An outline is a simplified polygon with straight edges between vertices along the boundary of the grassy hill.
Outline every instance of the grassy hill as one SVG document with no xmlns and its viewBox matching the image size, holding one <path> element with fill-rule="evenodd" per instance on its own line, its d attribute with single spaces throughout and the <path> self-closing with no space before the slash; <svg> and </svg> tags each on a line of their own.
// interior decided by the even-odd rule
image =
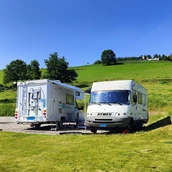
<svg viewBox="0 0 172 172">
<path fill-rule="evenodd" d="M 0 84 L 3 84 L 3 77 L 4 73 L 3 75 L 3 70 L 0 70 Z"/>
<path fill-rule="evenodd" d="M 171 86 L 172 82 L 172 77 L 171 73 L 172 69 L 172 63 L 164 61 L 137 61 L 133 62 L 125 62 L 124 64 L 120 64 L 113 66 L 91 65 L 85 66 L 73 67 L 78 74 L 77 82 L 73 83 L 73 84 L 83 88 L 84 90 L 89 87 L 92 83 L 96 81 L 115 80 L 133 79 L 141 84 L 147 88 L 148 92 L 149 110 L 154 111 L 162 111 L 164 112 L 169 111 L 172 105 L 171 97 L 172 95 L 172 90 Z M 16 91 L 6 91 L 4 92 L 0 92 L 0 107 L 4 106 L 3 102 L 8 98 L 8 102 L 12 103 L 11 106 L 15 107 L 15 103 Z M 0 71 L 0 83 L 4 82 L 3 81 L 3 71 Z M 2 113 L 2 108 L 1 107 L 0 114 L 9 112 L 4 109 Z M 12 112 L 12 108 L 11 110 L 10 114 Z"/>
<path fill-rule="evenodd" d="M 72 172 L 76 171 L 81 172 L 87 172 L 91 171 L 96 172 L 109 172 L 113 171 L 128 172 L 137 172 L 151 172 L 155 171 L 164 172 L 168 172 L 172 171 L 172 125 L 167 125 L 172 115 L 171 105 L 172 89 L 171 85 L 172 81 L 172 77 L 171 73 L 172 69 L 172 63 L 168 62 L 140 62 L 138 63 L 126 63 L 122 65 L 110 66 L 93 65 L 77 67 L 73 68 L 78 72 L 78 80 L 75 84 L 83 87 L 83 90 L 90 86 L 94 81 L 98 81 L 118 79 L 133 79 L 146 87 L 148 91 L 149 108 L 150 114 L 150 119 L 145 130 L 130 134 L 119 134 L 107 135 L 103 134 L 79 135 L 41 135 L 1 132 L 0 133 L 0 150 L 1 154 L 0 159 L 0 171 L 8 172 L 9 171 L 49 171 Z M 15 97 L 15 92 L 6 91 L 0 93 L 0 100 L 4 100 L 7 96 L 12 102 Z M 13 108 L 8 106 L 8 110 Z"/>
</svg>

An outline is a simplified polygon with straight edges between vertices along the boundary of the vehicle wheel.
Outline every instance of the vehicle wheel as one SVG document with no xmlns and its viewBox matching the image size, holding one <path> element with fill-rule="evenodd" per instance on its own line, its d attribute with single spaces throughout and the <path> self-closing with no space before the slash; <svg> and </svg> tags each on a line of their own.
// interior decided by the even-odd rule
<svg viewBox="0 0 172 172">
<path fill-rule="evenodd" d="M 58 121 L 58 125 L 59 129 L 63 129 L 63 119 L 60 119 L 59 123 Z"/>
<path fill-rule="evenodd" d="M 40 128 L 41 124 L 35 124 L 35 128 Z"/>
<path fill-rule="evenodd" d="M 131 120 L 126 129 L 126 130 L 123 131 L 123 133 L 128 134 L 128 133 L 132 133 L 133 131 L 133 122 Z"/>
<path fill-rule="evenodd" d="M 96 133 L 97 132 L 97 128 L 94 127 L 90 127 L 90 130 L 92 133 Z"/>
<path fill-rule="evenodd" d="M 138 130 L 139 131 L 143 129 L 143 124 L 144 123 L 140 122 L 136 125 L 136 130 Z"/>
</svg>

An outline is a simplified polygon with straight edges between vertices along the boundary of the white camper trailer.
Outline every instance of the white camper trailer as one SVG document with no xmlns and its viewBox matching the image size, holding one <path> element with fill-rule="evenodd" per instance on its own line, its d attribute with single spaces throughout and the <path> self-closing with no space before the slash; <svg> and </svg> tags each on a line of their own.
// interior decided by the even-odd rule
<svg viewBox="0 0 172 172">
<path fill-rule="evenodd" d="M 148 119 L 148 110 L 147 91 L 144 87 L 132 80 L 115 80 L 117 81 L 93 82 L 91 89 L 86 93 L 90 93 L 90 97 L 89 104 L 87 110 L 86 126 L 90 127 L 92 133 L 93 132 L 96 133 L 97 129 L 100 128 L 108 129 L 111 128 L 128 128 L 128 132 L 134 124 L 140 124 L 147 123 Z"/>
<path fill-rule="evenodd" d="M 77 106 L 76 100 L 78 99 L 79 100 L 83 99 L 83 94 L 81 89 L 67 84 L 61 83 L 60 81 L 56 81 L 44 79 L 42 80 L 35 80 L 23 82 L 18 82 L 17 85 L 17 99 L 15 115 L 15 119 L 17 123 L 29 123 L 35 126 L 35 127 L 39 127 L 41 124 L 50 123 L 56 123 L 60 125 L 58 126 L 61 126 L 63 122 L 75 122 L 77 123 L 79 119 L 79 109 Z"/>
</svg>

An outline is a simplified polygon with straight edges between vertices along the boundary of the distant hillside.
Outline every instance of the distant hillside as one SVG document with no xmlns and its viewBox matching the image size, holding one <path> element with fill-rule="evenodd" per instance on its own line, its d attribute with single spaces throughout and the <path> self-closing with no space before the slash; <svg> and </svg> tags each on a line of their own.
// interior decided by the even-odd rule
<svg viewBox="0 0 172 172">
<path fill-rule="evenodd" d="M 110 66 L 94 65 L 77 67 L 73 68 L 77 71 L 79 77 L 78 78 L 78 82 L 82 82 L 85 81 L 91 83 L 95 81 L 111 80 L 124 79 L 133 79 L 139 82 L 145 82 L 145 81 L 149 82 L 157 80 L 167 79 L 172 78 L 171 73 L 172 68 L 172 64 L 171 62 L 159 61 L 140 61 L 136 63 L 131 63 L 131 62 L 118 65 Z"/>
<path fill-rule="evenodd" d="M 84 82 L 90 84 L 95 81 L 111 80 L 124 79 L 133 79 L 139 82 L 151 81 L 168 79 L 172 78 L 171 73 L 172 68 L 172 64 L 171 62 L 163 61 L 140 61 L 134 62 L 130 61 L 128 62 L 124 62 L 124 64 L 113 65 L 111 66 L 94 65 L 82 66 L 76 67 L 72 67 L 72 69 L 75 69 L 78 74 L 77 82 L 79 83 Z M 3 70 L 0 70 L 0 83 L 3 83 Z M 44 72 L 44 69 L 41 70 Z"/>
<path fill-rule="evenodd" d="M 96 81 L 115 80 L 133 79 L 143 85 L 148 91 L 149 110 L 158 111 L 167 111 L 171 109 L 172 103 L 171 99 L 172 91 L 172 77 L 171 73 L 172 69 L 172 63 L 165 61 L 139 61 L 135 62 L 125 62 L 124 64 L 120 64 L 112 66 L 93 65 L 73 67 L 72 69 L 75 69 L 78 74 L 77 81 L 73 85 L 80 87 L 84 90 L 89 87 L 90 87 L 92 83 Z M 0 103 L 9 102 L 15 103 L 16 92 L 12 92 L 10 91 L 0 92 Z M 1 69 L 0 74 L 0 82 L 2 85 L 3 79 L 3 72 Z"/>
<path fill-rule="evenodd" d="M 0 84 L 3 84 L 3 70 L 0 70 Z"/>
</svg>

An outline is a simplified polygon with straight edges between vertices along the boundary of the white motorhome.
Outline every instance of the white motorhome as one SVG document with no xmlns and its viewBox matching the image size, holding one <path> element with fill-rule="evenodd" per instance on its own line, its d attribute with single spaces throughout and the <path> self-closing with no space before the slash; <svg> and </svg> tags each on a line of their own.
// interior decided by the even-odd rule
<svg viewBox="0 0 172 172">
<path fill-rule="evenodd" d="M 92 85 L 91 89 L 85 92 L 90 94 L 90 98 L 89 103 L 87 110 L 86 125 L 91 128 L 91 132 L 96 133 L 97 129 L 102 128 L 106 129 L 113 128 L 127 128 L 129 132 L 131 128 L 134 124 L 140 124 L 147 123 L 148 119 L 148 110 L 147 91 L 144 87 L 137 83 L 133 80 L 114 80 L 116 81 L 94 82 Z"/>
<path fill-rule="evenodd" d="M 45 79 L 41 80 L 34 80 L 22 82 L 18 82 L 17 85 L 17 100 L 15 114 L 15 119 L 17 123 L 29 123 L 33 126 L 38 127 L 42 124 L 49 123 L 55 123 L 62 127 L 62 122 L 75 122 L 77 123 L 79 119 L 79 107 L 78 109 L 76 99 L 80 100 L 84 98 L 82 91 L 80 88 L 76 87 L 56 81 Z"/>
</svg>

